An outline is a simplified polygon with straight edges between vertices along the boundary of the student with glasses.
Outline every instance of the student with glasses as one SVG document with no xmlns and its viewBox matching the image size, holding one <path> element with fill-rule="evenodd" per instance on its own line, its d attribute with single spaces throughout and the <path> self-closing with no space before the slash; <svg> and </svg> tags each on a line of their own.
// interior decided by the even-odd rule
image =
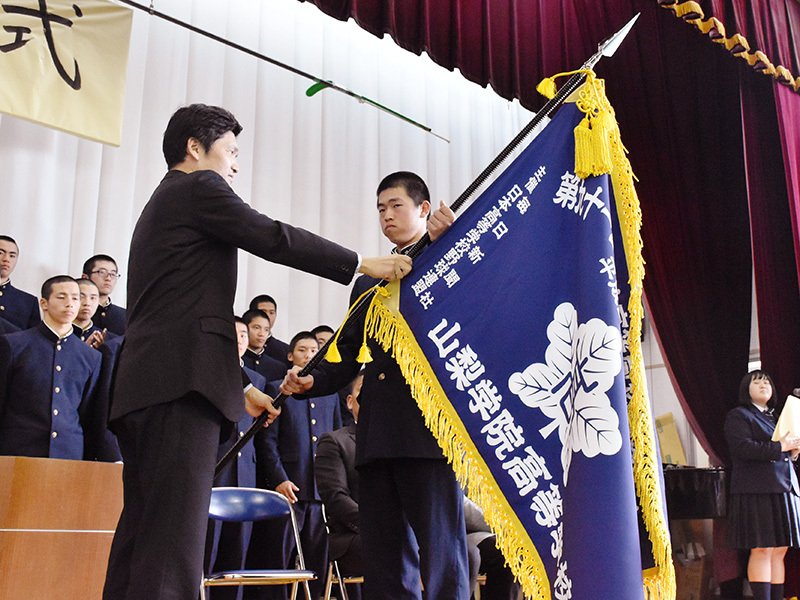
<svg viewBox="0 0 800 600">
<path fill-rule="evenodd" d="M 110 256 L 103 254 L 97 254 L 88 259 L 83 266 L 82 277 L 89 279 L 97 285 L 100 295 L 100 303 L 96 312 L 92 319 L 93 323 L 101 330 L 107 330 L 115 334 L 121 335 L 125 334 L 126 316 L 126 309 L 112 303 L 110 295 L 113 291 L 119 278 L 121 277 L 115 260 Z"/>
</svg>

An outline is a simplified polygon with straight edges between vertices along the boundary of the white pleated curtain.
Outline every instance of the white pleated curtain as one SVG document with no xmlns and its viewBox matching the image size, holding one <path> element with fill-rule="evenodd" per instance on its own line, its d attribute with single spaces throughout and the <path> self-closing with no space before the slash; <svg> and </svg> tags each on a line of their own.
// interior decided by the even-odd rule
<svg viewBox="0 0 800 600">
<path fill-rule="evenodd" d="M 353 24 L 331 20 L 312 6 L 289 0 L 155 0 L 155 9 L 354 91 L 423 123 L 450 140 L 449 144 L 411 125 L 329 89 L 309 99 L 304 93 L 312 82 L 138 10 L 134 11 L 121 147 L 105 146 L 3 115 L 0 120 L 0 232 L 17 238 L 21 249 L 18 267 L 11 280 L 19 287 L 37 295 L 43 279 L 62 272 L 78 276 L 84 259 L 98 252 L 115 256 L 123 274 L 112 299 L 125 306 L 125 278 L 130 236 L 141 209 L 166 170 L 160 146 L 163 129 L 175 108 L 195 101 L 221 105 L 232 111 L 245 129 L 239 137 L 240 171 L 233 186 L 242 198 L 271 217 L 309 229 L 369 256 L 385 253 L 391 248 L 379 232 L 374 191 L 382 176 L 399 169 L 416 171 L 428 181 L 435 201 L 451 202 L 530 119 L 531 113 L 433 64 L 426 56 L 418 57 L 399 49 L 388 37 L 381 41 Z M 235 309 L 241 314 L 252 295 L 271 293 L 280 304 L 275 334 L 286 341 L 296 332 L 324 322 L 336 327 L 344 317 L 349 289 L 240 253 L 239 284 Z"/>
</svg>

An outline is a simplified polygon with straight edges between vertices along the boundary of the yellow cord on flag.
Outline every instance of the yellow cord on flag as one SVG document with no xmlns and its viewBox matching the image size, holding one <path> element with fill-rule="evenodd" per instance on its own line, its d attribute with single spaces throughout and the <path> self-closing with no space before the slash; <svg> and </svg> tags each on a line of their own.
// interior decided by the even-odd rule
<svg viewBox="0 0 800 600">
<path fill-rule="evenodd" d="M 555 78 L 581 73 L 586 74 L 586 82 L 578 89 L 576 105 L 586 116 L 574 130 L 576 151 L 575 152 L 575 174 L 582 178 L 609 173 L 612 168 L 612 153 L 610 137 L 611 132 L 616 125 L 611 107 L 605 95 L 603 80 L 597 78 L 592 69 L 582 69 L 574 71 L 560 73 L 545 79 L 537 86 L 537 91 L 549 98 L 555 97 Z"/>
</svg>

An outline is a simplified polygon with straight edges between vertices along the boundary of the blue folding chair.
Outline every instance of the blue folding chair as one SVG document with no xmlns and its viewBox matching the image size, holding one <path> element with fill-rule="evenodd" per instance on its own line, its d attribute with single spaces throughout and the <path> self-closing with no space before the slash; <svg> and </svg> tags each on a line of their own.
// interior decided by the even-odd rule
<svg viewBox="0 0 800 600">
<path fill-rule="evenodd" d="M 206 587 L 241 585 L 277 585 L 292 584 L 291 598 L 295 600 L 298 583 L 303 584 L 307 600 L 312 600 L 308 582 L 316 579 L 316 573 L 306 569 L 295 514 L 288 499 L 276 492 L 262 489 L 226 487 L 212 488 L 209 516 L 214 520 L 244 522 L 289 517 L 291 523 L 297 550 L 297 569 L 238 570 L 211 573 L 203 577 L 200 593 L 201 600 L 207 600 Z"/>
</svg>

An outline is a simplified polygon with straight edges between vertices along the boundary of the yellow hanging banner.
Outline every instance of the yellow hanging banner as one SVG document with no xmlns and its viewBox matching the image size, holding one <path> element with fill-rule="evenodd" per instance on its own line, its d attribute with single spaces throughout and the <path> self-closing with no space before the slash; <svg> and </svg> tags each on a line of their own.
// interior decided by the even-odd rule
<svg viewBox="0 0 800 600">
<path fill-rule="evenodd" d="M 105 0 L 7 0 L 0 4 L 0 112 L 5 113 L 93 140 L 117 146 L 120 144 L 132 10 Z"/>
</svg>

